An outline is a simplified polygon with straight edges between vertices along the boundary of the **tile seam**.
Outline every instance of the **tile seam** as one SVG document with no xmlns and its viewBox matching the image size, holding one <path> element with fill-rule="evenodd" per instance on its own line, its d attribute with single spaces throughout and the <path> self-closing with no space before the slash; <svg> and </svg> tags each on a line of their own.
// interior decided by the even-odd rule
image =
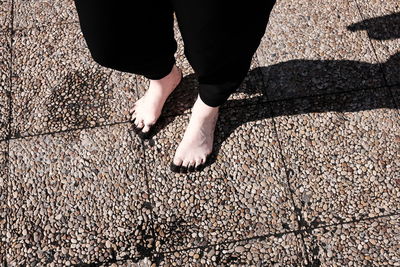
<svg viewBox="0 0 400 267">
<path fill-rule="evenodd" d="M 397 85 L 393 85 L 389 86 L 384 85 L 377 87 L 366 87 L 337 92 L 333 92 L 322 94 L 316 94 L 296 97 L 292 97 L 272 100 L 262 101 L 240 105 L 238 105 L 221 108 L 221 110 L 227 110 L 235 108 L 240 108 L 252 106 L 261 104 L 276 103 L 295 100 L 300 99 L 305 99 L 309 98 L 329 96 L 346 94 L 354 92 L 366 91 L 374 89 L 379 89 L 399 86 Z M 98 124 L 94 126 L 74 128 L 64 130 L 45 132 L 38 133 L 4 138 L 0 140 L 0 141 L 21 139 L 47 135 L 59 134 L 76 131 L 101 127 L 105 127 L 110 126 L 131 123 L 133 120 L 125 120 L 123 121 L 117 121 L 105 124 Z M 177 114 L 161 115 L 160 118 L 172 118 L 185 115 L 188 115 L 192 114 L 188 111 L 181 114 L 175 115 Z"/>
<path fill-rule="evenodd" d="M 297 235 L 303 233 L 310 232 L 314 230 L 335 227 L 345 225 L 353 224 L 361 222 L 365 222 L 377 220 L 382 218 L 386 218 L 396 216 L 400 216 L 400 212 L 393 212 L 393 213 L 382 215 L 366 218 L 337 223 L 326 225 L 324 225 L 296 230 L 289 231 L 276 233 L 272 233 L 253 237 L 233 240 L 229 240 L 225 242 L 221 242 L 202 246 L 197 246 L 180 249 L 168 251 L 158 252 L 156 253 L 161 254 L 168 254 L 176 252 L 186 251 L 196 249 L 206 248 L 213 247 L 220 245 L 234 244 L 235 243 L 257 240 L 262 241 L 270 237 L 281 237 L 289 234 L 293 234 Z"/>
<path fill-rule="evenodd" d="M 79 21 L 75 21 L 75 20 L 73 21 L 69 21 L 54 23 L 48 23 L 35 25 L 28 27 L 13 28 L 13 29 L 15 32 L 19 32 L 28 31 L 34 29 L 42 29 L 50 27 L 54 27 L 66 25 L 70 25 L 77 24 L 79 25 Z"/>
<path fill-rule="evenodd" d="M 400 212 L 393 212 L 393 213 L 360 219 L 337 223 L 307 228 L 308 229 L 303 229 L 290 231 L 277 233 L 274 233 L 248 238 L 233 240 L 229 240 L 225 242 L 221 242 L 202 246 L 198 246 L 168 251 L 155 252 L 154 255 L 162 255 L 171 254 L 177 252 L 183 252 L 198 249 L 205 249 L 218 246 L 232 244 L 249 241 L 262 241 L 270 237 L 281 237 L 290 234 L 296 234 L 294 235 L 300 234 L 309 233 L 314 230 L 319 229 L 324 229 L 334 227 L 362 222 L 374 221 L 378 220 L 382 218 L 387 218 L 395 216 L 400 216 Z M 123 259 L 117 260 L 111 260 L 102 262 L 90 263 L 93 264 L 115 263 L 118 262 L 125 262 L 129 260 L 136 262 L 144 257 L 124 257 Z"/>
<path fill-rule="evenodd" d="M 6 169 L 6 187 L 8 187 L 10 178 L 10 169 L 11 165 L 10 160 L 10 142 L 9 138 L 11 135 L 12 110 L 12 99 L 11 95 L 12 79 L 11 74 L 12 76 L 13 58 L 13 43 L 14 33 L 13 29 L 14 11 L 14 0 L 11 0 L 11 19 L 10 24 L 11 22 L 10 29 L 10 48 L 9 61 L 10 59 L 9 68 L 9 75 L 8 82 L 10 89 L 7 94 L 8 98 L 8 108 L 9 106 L 8 115 L 8 128 L 6 151 L 6 157 L 5 161 Z M 10 206 L 9 195 L 9 191 L 7 188 L 6 193 L 6 233 L 10 229 L 9 220 L 11 207 Z M 5 266 L 8 266 L 7 260 L 9 251 L 9 241 L 6 235 L 5 242 L 6 249 L 4 261 Z"/>
<path fill-rule="evenodd" d="M 289 168 L 293 172 L 288 166 L 286 162 L 285 157 L 283 153 L 281 140 L 278 131 L 276 124 L 275 115 L 272 105 L 269 105 L 269 113 L 270 113 L 274 130 L 273 130 L 278 142 L 278 147 L 280 156 L 283 163 L 285 174 L 285 181 L 291 202 L 291 206 L 296 216 L 296 221 L 298 225 L 297 230 L 301 230 L 301 225 L 303 220 L 303 216 L 301 212 L 301 209 L 297 208 L 294 199 L 294 193 L 291 187 Z M 304 240 L 304 236 L 300 233 L 300 240 L 299 240 L 302 252 L 300 262 L 304 260 L 310 263 L 310 259 L 306 249 L 306 245 Z M 265 81 L 265 77 L 262 72 L 260 67 L 259 72 L 262 76 L 262 84 L 263 88 L 262 92 L 266 95 L 266 100 L 269 101 L 269 96 L 267 90 L 268 81 L 269 80 Z M 256 54 L 258 63 L 259 63 L 258 53 L 257 56 Z M 294 235 L 298 238 L 297 234 Z"/>
<path fill-rule="evenodd" d="M 150 214 L 150 229 L 153 241 L 152 242 L 152 247 L 150 251 L 148 256 L 152 259 L 154 257 L 156 250 L 156 245 L 157 237 L 155 233 L 155 223 L 154 219 L 155 217 L 153 209 L 154 206 L 153 195 L 150 189 L 150 177 L 148 174 L 149 169 L 148 167 L 147 160 L 148 162 L 147 151 L 146 146 L 144 140 L 140 140 L 141 146 L 143 152 L 144 158 L 144 172 L 146 184 L 148 195 L 149 196 L 148 201 L 150 201 L 151 205 Z M 140 98 L 139 97 L 139 93 L 137 89 L 138 87 L 138 80 L 136 75 L 135 77 L 136 91 L 135 89 L 136 99 Z M 129 131 L 129 132 L 132 137 L 132 131 Z M 130 120 L 127 122 L 129 123 L 132 121 Z M 142 257 L 144 256 L 146 255 L 142 255 Z"/>
</svg>

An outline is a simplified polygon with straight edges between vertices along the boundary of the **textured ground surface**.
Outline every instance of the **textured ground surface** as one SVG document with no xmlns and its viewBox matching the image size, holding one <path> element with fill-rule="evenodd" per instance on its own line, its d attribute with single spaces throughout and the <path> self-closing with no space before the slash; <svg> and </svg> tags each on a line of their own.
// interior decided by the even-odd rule
<svg viewBox="0 0 400 267">
<path fill-rule="evenodd" d="M 143 142 L 132 131 L 128 111 L 134 101 L 144 94 L 149 81 L 141 77 L 105 68 L 92 61 L 81 32 L 73 0 L 2 0 L 0 5 L 0 263 L 4 266 L 195 266 L 400 266 L 400 3 L 396 0 L 279 0 L 271 15 L 270 22 L 245 81 L 222 108 L 216 131 L 213 164 L 200 173 L 186 174 L 170 173 L 168 166 L 182 137 L 190 115 L 190 109 L 197 95 L 198 84 L 183 51 L 183 43 L 176 24 L 177 62 L 186 75 L 182 83 L 167 101 L 157 134 L 152 140 Z"/>
</svg>

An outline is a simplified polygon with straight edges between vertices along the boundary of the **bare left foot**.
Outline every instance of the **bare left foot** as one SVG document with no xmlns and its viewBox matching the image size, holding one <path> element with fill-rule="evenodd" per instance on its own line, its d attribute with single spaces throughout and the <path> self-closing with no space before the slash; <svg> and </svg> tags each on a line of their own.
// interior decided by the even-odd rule
<svg viewBox="0 0 400 267">
<path fill-rule="evenodd" d="M 177 172 L 182 172 L 198 170 L 202 167 L 208 157 L 212 152 L 214 136 L 214 132 L 219 113 L 219 107 L 212 107 L 205 104 L 198 95 L 198 97 L 192 109 L 192 114 L 188 125 L 182 140 L 177 149 L 171 166 L 171 170 Z"/>
<path fill-rule="evenodd" d="M 148 89 L 144 95 L 138 100 L 134 103 L 133 107 L 130 111 L 132 114 L 132 118 L 135 122 L 135 126 L 140 129 L 142 128 L 141 133 L 147 133 L 150 129 L 156 122 L 161 114 L 164 104 L 169 96 L 177 86 L 180 82 L 182 78 L 182 72 L 175 64 L 170 73 L 166 76 L 161 79 L 157 80 L 150 80 L 150 85 Z"/>
</svg>

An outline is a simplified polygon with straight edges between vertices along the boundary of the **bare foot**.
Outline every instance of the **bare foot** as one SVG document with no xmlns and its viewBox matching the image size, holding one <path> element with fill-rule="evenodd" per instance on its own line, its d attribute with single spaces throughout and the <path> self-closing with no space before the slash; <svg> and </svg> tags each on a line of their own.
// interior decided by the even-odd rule
<svg viewBox="0 0 400 267">
<path fill-rule="evenodd" d="M 214 132 L 219 113 L 219 107 L 211 107 L 205 104 L 198 95 L 198 97 L 192 109 L 192 114 L 188 125 L 182 140 L 177 149 L 171 166 L 171 170 L 177 172 L 182 172 L 198 170 L 205 163 L 206 159 L 212 152 L 214 136 Z"/>
<path fill-rule="evenodd" d="M 129 110 L 132 114 L 132 120 L 135 120 L 136 127 L 141 128 L 143 127 L 142 132 L 145 133 L 149 131 L 151 126 L 155 124 L 158 119 L 160 115 L 165 102 L 168 97 L 173 91 L 180 82 L 182 78 L 182 74 L 181 70 L 174 65 L 170 73 L 166 76 L 159 80 L 150 80 L 150 85 L 148 89 L 144 95 L 140 99 L 135 102 L 133 108 Z"/>
</svg>

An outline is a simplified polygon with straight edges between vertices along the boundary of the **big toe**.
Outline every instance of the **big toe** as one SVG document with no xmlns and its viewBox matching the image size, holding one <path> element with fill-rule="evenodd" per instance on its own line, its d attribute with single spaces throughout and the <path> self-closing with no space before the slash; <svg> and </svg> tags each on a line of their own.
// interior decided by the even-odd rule
<svg viewBox="0 0 400 267">
<path fill-rule="evenodd" d="M 183 163 L 183 159 L 179 157 L 175 157 L 173 161 L 173 165 L 174 164 L 178 166 L 181 166 Z"/>
<path fill-rule="evenodd" d="M 171 171 L 176 172 L 180 172 L 180 169 L 182 165 L 183 161 L 182 159 L 178 157 L 174 157 L 173 161 L 171 162 L 170 167 Z"/>
</svg>

